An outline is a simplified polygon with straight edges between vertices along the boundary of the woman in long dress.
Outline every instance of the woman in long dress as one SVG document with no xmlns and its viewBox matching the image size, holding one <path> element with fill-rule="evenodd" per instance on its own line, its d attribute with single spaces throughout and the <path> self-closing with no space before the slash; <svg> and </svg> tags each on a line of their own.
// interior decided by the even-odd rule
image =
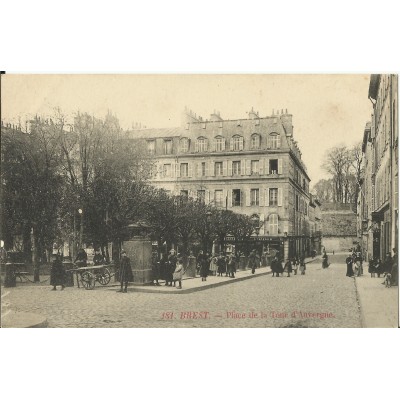
<svg viewBox="0 0 400 400">
<path fill-rule="evenodd" d="M 211 275 L 216 275 L 218 267 L 217 262 L 217 258 L 214 254 L 211 259 L 210 266 L 209 270 L 210 268 Z"/>
<path fill-rule="evenodd" d="M 347 269 L 346 276 L 350 277 L 354 276 L 353 265 L 353 258 L 351 254 L 346 258 Z"/>
</svg>

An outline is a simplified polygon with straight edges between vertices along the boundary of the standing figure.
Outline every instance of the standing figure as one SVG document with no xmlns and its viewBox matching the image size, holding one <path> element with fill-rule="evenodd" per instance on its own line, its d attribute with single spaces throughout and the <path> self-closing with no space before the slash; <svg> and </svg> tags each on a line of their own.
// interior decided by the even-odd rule
<svg viewBox="0 0 400 400">
<path fill-rule="evenodd" d="M 157 252 L 153 252 L 152 259 L 152 284 L 157 285 L 155 286 L 160 286 L 159 282 L 160 272 L 161 263 L 159 259 L 158 261 L 158 254 Z"/>
<path fill-rule="evenodd" d="M 261 256 L 261 265 L 262 267 L 266 267 L 267 265 L 267 255 L 266 251 L 264 251 Z"/>
<path fill-rule="evenodd" d="M 211 257 L 209 270 L 210 270 L 212 275 L 216 275 L 217 273 L 218 266 L 217 265 L 217 257 L 214 255 Z"/>
<path fill-rule="evenodd" d="M 273 274 L 271 275 L 274 277 L 279 277 L 280 272 L 281 274 L 282 266 L 280 262 L 277 257 L 278 256 L 275 256 L 272 261 L 271 264 L 271 269 Z"/>
<path fill-rule="evenodd" d="M 301 275 L 305 275 L 306 267 L 305 260 L 304 256 L 301 256 L 300 261 L 300 269 Z"/>
<path fill-rule="evenodd" d="M 131 267 L 131 262 L 124 249 L 121 253 L 122 259 L 121 257 L 120 266 L 120 283 L 121 287 L 119 291 L 120 292 L 127 293 L 127 289 L 128 283 L 133 281 L 133 273 Z"/>
<path fill-rule="evenodd" d="M 227 267 L 229 275 L 229 277 L 234 278 L 235 278 L 236 266 L 236 260 L 234 255 L 232 252 L 228 258 Z"/>
<path fill-rule="evenodd" d="M 371 275 L 371 278 L 375 277 L 376 270 L 375 267 L 375 263 L 373 259 L 370 259 L 368 265 L 368 273 L 372 274 Z"/>
<path fill-rule="evenodd" d="M 173 280 L 173 274 L 175 270 L 177 261 L 177 256 L 175 255 L 175 251 L 176 250 L 172 249 L 168 257 L 167 275 L 166 278 L 166 286 L 172 286 Z"/>
<path fill-rule="evenodd" d="M 379 258 L 377 258 L 375 262 L 375 270 L 377 274 L 378 278 L 380 278 L 380 275 L 384 273 L 383 264 Z"/>
<path fill-rule="evenodd" d="M 290 259 L 287 259 L 287 260 L 285 264 L 284 271 L 285 269 L 288 275 L 286 276 L 289 277 L 290 277 L 290 273 L 292 272 L 292 264 Z"/>
<path fill-rule="evenodd" d="M 226 264 L 225 258 L 223 254 L 224 253 L 220 253 L 220 255 L 217 259 L 217 266 L 218 276 L 221 276 L 222 278 L 223 273 L 225 273 L 227 277 Z"/>
<path fill-rule="evenodd" d="M 299 261 L 297 257 L 293 259 L 292 260 L 292 266 L 294 275 L 297 275 L 297 273 L 299 265 Z"/>
<path fill-rule="evenodd" d="M 209 267 L 208 258 L 206 254 L 205 255 L 201 249 L 197 257 L 197 263 L 199 267 L 199 271 L 201 278 L 202 276 L 202 281 L 206 281 L 208 274 Z"/>
<path fill-rule="evenodd" d="M 179 253 L 178 255 L 175 269 L 173 273 L 173 277 L 174 287 L 176 282 L 180 283 L 178 284 L 180 285 L 176 288 L 178 289 L 182 289 L 182 279 L 184 272 L 183 260 Z"/>
<path fill-rule="evenodd" d="M 322 258 L 322 268 L 327 268 L 329 265 L 328 260 L 328 256 L 326 252 L 324 251 Z"/>
<path fill-rule="evenodd" d="M 61 259 L 61 255 L 57 254 L 52 264 L 50 275 L 50 283 L 53 287 L 54 288 L 50 290 L 56 290 L 56 286 L 61 285 L 61 290 L 64 290 L 65 286 L 65 273 L 63 265 Z"/>
<path fill-rule="evenodd" d="M 249 257 L 248 263 L 248 267 L 251 268 L 252 272 L 252 274 L 254 274 L 257 267 L 257 256 L 256 251 L 257 250 L 253 249 L 250 254 Z"/>
<path fill-rule="evenodd" d="M 350 277 L 354 276 L 353 265 L 353 259 L 352 254 L 349 254 L 347 258 L 346 259 L 346 263 L 347 267 L 346 276 Z"/>
</svg>

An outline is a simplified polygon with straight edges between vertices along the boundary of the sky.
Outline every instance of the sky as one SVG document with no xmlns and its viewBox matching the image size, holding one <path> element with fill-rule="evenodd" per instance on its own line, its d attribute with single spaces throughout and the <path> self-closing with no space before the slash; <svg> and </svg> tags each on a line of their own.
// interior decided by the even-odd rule
<svg viewBox="0 0 400 400">
<path fill-rule="evenodd" d="M 1 117 L 4 122 L 17 123 L 20 117 L 22 123 L 36 114 L 50 117 L 54 107 L 60 107 L 65 114 L 72 116 L 76 111 L 87 112 L 103 118 L 109 110 L 118 117 L 122 128 L 129 129 L 135 123 L 156 128 L 180 126 L 181 113 L 186 106 L 205 119 L 217 109 L 223 119 L 245 118 L 252 107 L 262 117 L 272 115 L 273 110 L 287 109 L 293 116 L 294 138 L 298 143 L 311 180 L 311 186 L 328 175 L 320 168 L 327 150 L 339 144 L 350 146 L 362 140 L 364 128 L 371 115 L 372 105 L 368 98 L 369 75 L 263 75 L 259 74 L 247 75 L 108 75 L 37 75 L 7 74 L 1 76 Z"/>
</svg>

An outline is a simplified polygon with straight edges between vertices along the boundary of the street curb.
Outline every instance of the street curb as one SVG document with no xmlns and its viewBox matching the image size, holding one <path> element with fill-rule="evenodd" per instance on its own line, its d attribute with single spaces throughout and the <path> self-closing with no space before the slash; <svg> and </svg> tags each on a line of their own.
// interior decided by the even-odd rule
<svg viewBox="0 0 400 400">
<path fill-rule="evenodd" d="M 11 311 L 6 316 L 2 318 L 1 324 L 1 328 L 47 328 L 48 324 L 47 319 L 41 315 L 30 313 Z"/>
</svg>

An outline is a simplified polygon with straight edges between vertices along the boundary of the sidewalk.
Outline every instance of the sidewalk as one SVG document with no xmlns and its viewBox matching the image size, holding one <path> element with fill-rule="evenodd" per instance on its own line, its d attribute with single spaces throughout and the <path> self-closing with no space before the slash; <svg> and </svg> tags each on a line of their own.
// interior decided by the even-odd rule
<svg viewBox="0 0 400 400">
<path fill-rule="evenodd" d="M 150 293 L 173 294 L 182 294 L 191 293 L 233 283 L 266 275 L 273 273 L 268 265 L 267 267 L 261 267 L 256 269 L 254 274 L 251 273 L 251 269 L 239 270 L 235 273 L 235 278 L 212 276 L 208 276 L 206 281 L 202 281 L 201 277 L 189 278 L 183 278 L 182 285 L 182 289 L 176 289 L 175 287 L 165 286 L 164 281 L 161 281 L 160 286 L 147 285 L 145 286 L 138 286 L 132 285 L 128 287 L 128 291 L 133 292 Z M 120 283 L 116 283 L 111 286 L 107 286 L 106 289 L 113 290 L 120 287 Z M 310 258 L 305 259 L 305 263 L 321 259 L 317 255 L 314 259 Z"/>
<path fill-rule="evenodd" d="M 371 278 L 369 273 L 365 274 L 360 277 L 354 278 L 361 309 L 362 321 L 363 327 L 372 328 L 399 328 L 399 311 L 398 307 L 399 297 L 399 286 L 388 288 L 381 284 L 385 277 L 377 278 Z"/>
</svg>

